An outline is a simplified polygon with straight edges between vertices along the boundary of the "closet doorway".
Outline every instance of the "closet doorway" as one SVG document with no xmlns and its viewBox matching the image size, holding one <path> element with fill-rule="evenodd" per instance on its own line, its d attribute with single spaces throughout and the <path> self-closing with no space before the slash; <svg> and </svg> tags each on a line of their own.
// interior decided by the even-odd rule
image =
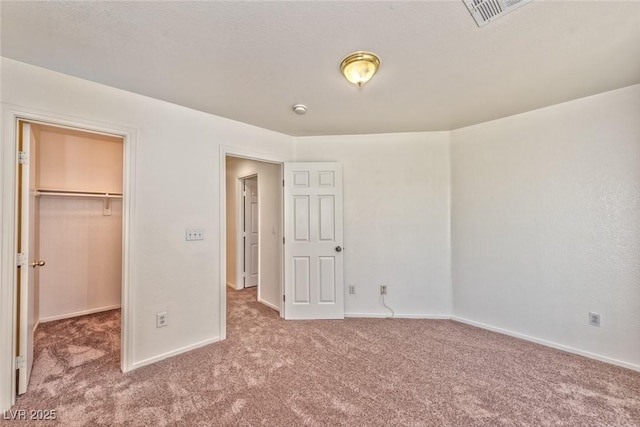
<svg viewBox="0 0 640 427">
<path fill-rule="evenodd" d="M 58 330 L 67 331 L 63 339 L 53 339 L 57 345 L 62 341 L 68 341 L 69 353 L 76 368 L 105 356 L 105 364 L 120 358 L 123 254 L 123 185 L 124 143 L 123 137 L 34 122 L 18 121 L 18 146 L 20 161 L 18 168 L 18 183 L 17 247 L 21 257 L 17 275 L 18 303 L 18 332 L 16 342 L 18 361 L 17 394 L 26 393 L 33 363 L 38 356 L 54 357 L 46 348 L 38 348 L 38 342 L 50 344 L 52 340 L 47 331 Z M 104 348 L 93 348 L 91 342 L 101 342 Z"/>
</svg>

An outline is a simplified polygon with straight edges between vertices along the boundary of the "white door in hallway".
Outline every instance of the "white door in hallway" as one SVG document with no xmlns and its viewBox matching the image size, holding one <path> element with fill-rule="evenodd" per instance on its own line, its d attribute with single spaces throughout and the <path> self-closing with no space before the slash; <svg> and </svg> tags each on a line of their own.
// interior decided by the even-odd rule
<svg viewBox="0 0 640 427">
<path fill-rule="evenodd" d="M 343 215 L 342 168 L 340 163 L 328 162 L 315 163 L 297 162 L 284 164 L 284 211 L 285 233 L 284 267 L 285 287 L 284 302 L 286 319 L 344 319 L 343 250 Z"/>
<path fill-rule="evenodd" d="M 258 191 L 258 182 L 256 177 L 244 179 L 244 260 L 244 288 L 257 286 L 259 279 L 259 226 Z"/>
<path fill-rule="evenodd" d="M 20 205 L 19 258 L 19 327 L 17 368 L 18 372 L 18 394 L 24 394 L 27 390 L 33 362 L 34 329 L 36 325 L 35 288 L 37 269 L 44 265 L 43 261 L 37 259 L 36 244 L 36 187 L 35 164 L 36 152 L 35 141 L 29 124 L 20 122 L 22 139 L 19 144 L 22 159 L 19 168 L 19 187 L 21 195 Z"/>
</svg>

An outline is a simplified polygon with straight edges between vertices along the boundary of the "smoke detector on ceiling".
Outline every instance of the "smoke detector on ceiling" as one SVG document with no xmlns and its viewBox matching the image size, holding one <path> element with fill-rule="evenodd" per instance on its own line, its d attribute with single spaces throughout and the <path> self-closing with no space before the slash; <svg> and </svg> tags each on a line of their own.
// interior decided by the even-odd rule
<svg viewBox="0 0 640 427">
<path fill-rule="evenodd" d="M 498 18 L 532 1 L 533 0 L 463 0 L 464 3 L 479 27 L 481 27 Z"/>
<path fill-rule="evenodd" d="M 305 105 L 301 104 L 296 104 L 292 106 L 292 109 L 295 113 L 299 115 L 303 115 L 306 113 L 307 109 L 307 108 Z"/>
</svg>

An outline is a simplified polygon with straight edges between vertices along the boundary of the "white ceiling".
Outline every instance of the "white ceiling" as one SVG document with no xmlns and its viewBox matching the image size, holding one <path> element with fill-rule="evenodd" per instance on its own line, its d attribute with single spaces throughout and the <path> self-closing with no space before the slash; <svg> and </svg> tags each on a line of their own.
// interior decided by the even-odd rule
<svg viewBox="0 0 640 427">
<path fill-rule="evenodd" d="M 308 135 L 450 130 L 634 84 L 640 83 L 640 1 L 535 1 L 479 29 L 461 0 L 408 2 L 308 2 L 23 2 L 1 1 L 1 55 L 6 57 L 292 135 Z M 356 50 L 371 50 L 383 60 L 379 73 L 362 89 L 348 84 L 338 70 L 344 56 Z M 306 116 L 295 115 L 290 107 L 298 102 L 309 106 Z"/>
</svg>

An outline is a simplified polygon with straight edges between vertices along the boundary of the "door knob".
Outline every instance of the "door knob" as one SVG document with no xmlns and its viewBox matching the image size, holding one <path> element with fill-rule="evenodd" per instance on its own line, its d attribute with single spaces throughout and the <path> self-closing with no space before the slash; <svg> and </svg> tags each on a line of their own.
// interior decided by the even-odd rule
<svg viewBox="0 0 640 427">
<path fill-rule="evenodd" d="M 342 251 L 342 247 L 340 246 L 338 246 L 335 248 L 336 252 L 340 252 Z"/>
<path fill-rule="evenodd" d="M 47 263 L 45 261 L 41 260 L 39 261 L 35 261 L 30 264 L 34 269 L 37 266 L 43 266 Z"/>
</svg>

